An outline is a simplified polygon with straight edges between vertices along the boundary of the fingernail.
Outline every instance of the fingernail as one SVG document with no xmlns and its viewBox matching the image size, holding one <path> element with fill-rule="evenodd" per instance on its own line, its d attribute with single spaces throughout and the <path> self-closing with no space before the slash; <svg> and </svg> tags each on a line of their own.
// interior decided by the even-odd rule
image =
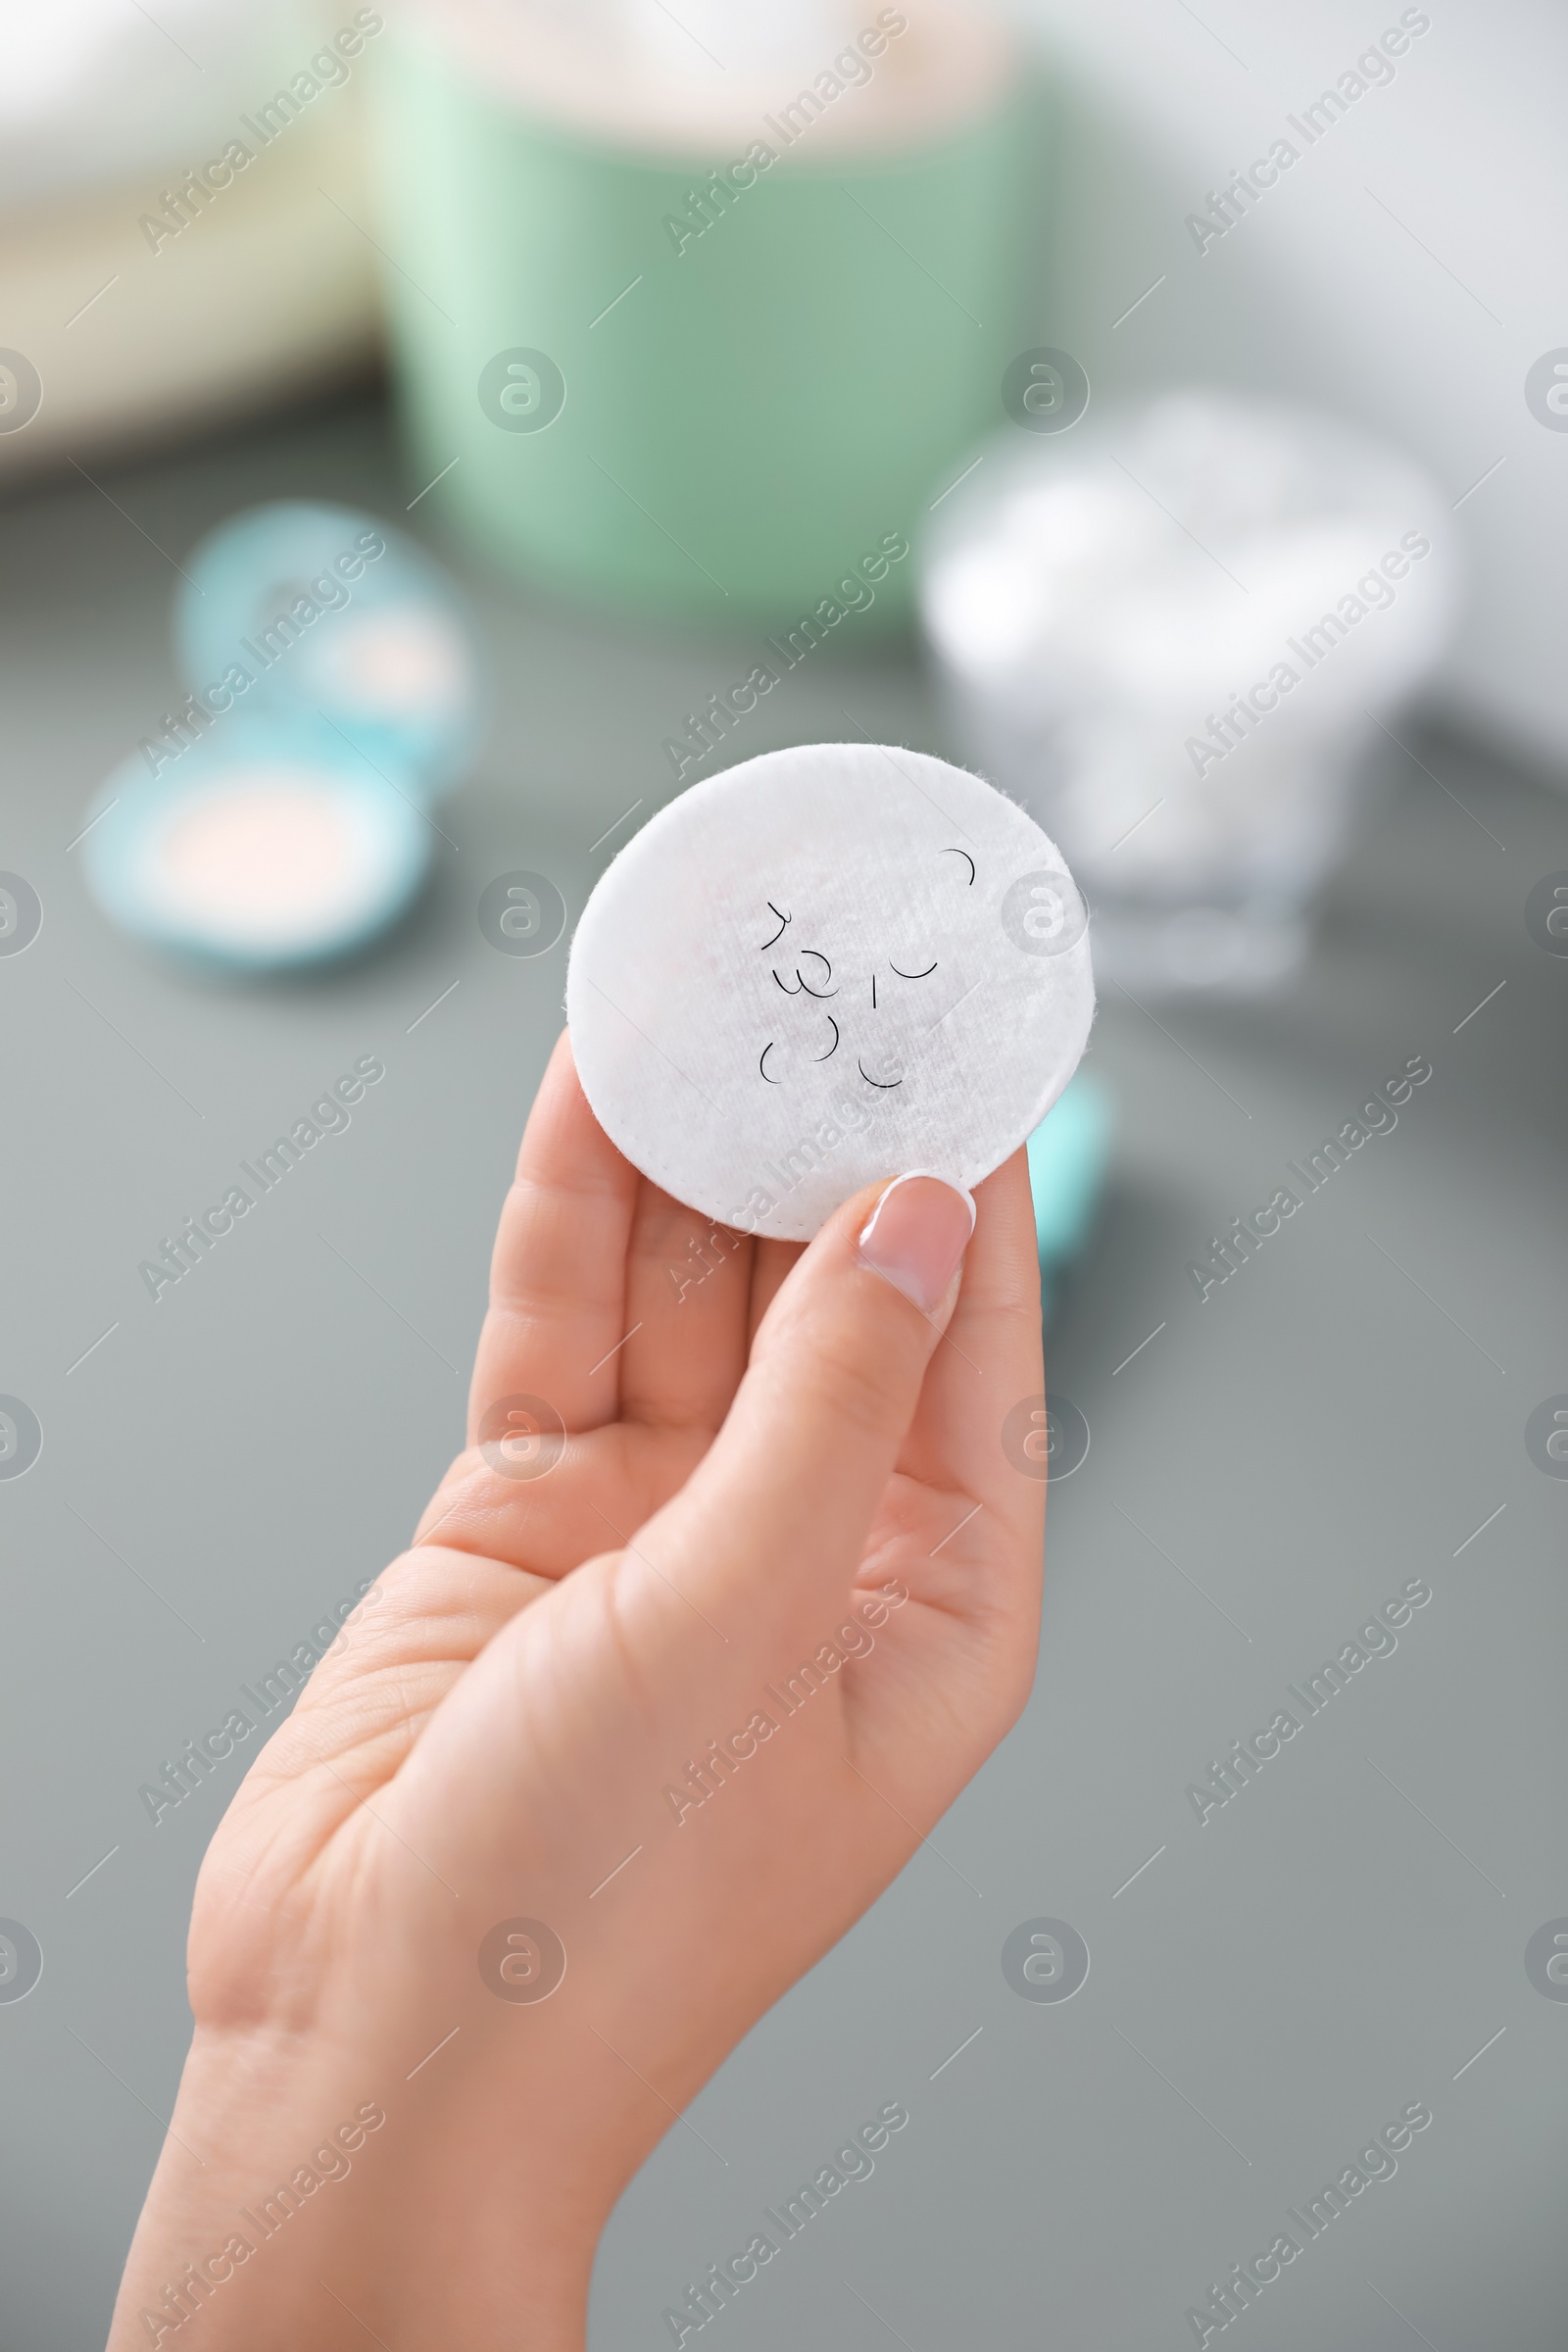
<svg viewBox="0 0 1568 2352">
<path fill-rule="evenodd" d="M 966 1250 L 976 1219 L 975 1203 L 967 1192 L 924 1171 L 912 1171 L 897 1178 L 883 1192 L 858 1241 L 858 1261 L 896 1287 L 924 1313 L 931 1314 L 945 1297 Z"/>
</svg>

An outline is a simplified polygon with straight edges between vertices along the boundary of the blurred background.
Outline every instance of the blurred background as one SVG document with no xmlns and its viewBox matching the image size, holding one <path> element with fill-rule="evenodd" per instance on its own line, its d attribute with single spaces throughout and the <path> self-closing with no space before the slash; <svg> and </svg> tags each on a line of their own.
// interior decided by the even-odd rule
<svg viewBox="0 0 1568 2352">
<path fill-rule="evenodd" d="M 904 2099 L 911 2128 L 723 2325 L 737 2344 L 1193 2343 L 1220 2284 L 1410 2102 L 1434 2124 L 1245 2316 L 1254 2346 L 1557 2346 L 1567 2279 L 1550 2186 L 1564 2158 L 1563 1512 L 1568 1503 L 1562 1058 L 1567 957 L 1568 190 L 1559 132 L 1568 27 L 1537 1 L 1311 11 L 1114 0 L 1097 11 L 803 0 L 460 0 L 430 9 L 67 0 L 7 29 L 0 86 L 0 1020 L 8 1115 L 0 1129 L 0 2097 L 5 2345 L 51 2352 L 99 2339 L 189 2037 L 181 1954 L 196 1865 L 231 1784 L 219 1770 L 161 1811 L 144 1791 L 399 1545 L 461 1434 L 494 1215 L 561 1010 L 569 933 L 603 866 L 670 796 L 736 760 L 793 741 L 906 742 L 979 768 L 1039 817 L 1086 890 L 1102 1006 L 1083 1071 L 1032 1143 L 1055 1455 L 1041 1680 L 1021 1726 L 872 1914 L 759 2028 L 697 2102 L 706 2140 L 676 2132 L 621 2201 L 595 2277 L 595 2343 L 669 2343 L 664 2311 L 884 2100 Z M 1204 1819 L 1192 1788 L 1410 1581 L 1433 1597 L 1271 1769 Z M 1091 1958 L 1069 2000 L 1035 1998 L 1004 1946 L 1040 1921 L 1067 1924 Z M 376 1064 L 340 1121 L 325 1090 Z"/>
</svg>

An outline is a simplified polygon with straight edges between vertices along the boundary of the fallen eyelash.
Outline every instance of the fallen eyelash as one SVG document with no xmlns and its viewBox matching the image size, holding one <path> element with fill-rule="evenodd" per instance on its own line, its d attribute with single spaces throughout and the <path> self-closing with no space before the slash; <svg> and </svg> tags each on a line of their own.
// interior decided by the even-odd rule
<svg viewBox="0 0 1568 2352">
<path fill-rule="evenodd" d="M 928 976 L 938 968 L 938 959 L 934 959 L 932 965 L 922 972 L 912 973 L 906 973 L 899 967 L 890 963 L 890 968 L 899 976 L 910 980 L 922 978 Z"/>
<path fill-rule="evenodd" d="M 977 870 L 975 861 L 972 856 L 968 853 L 959 849 L 950 847 L 939 854 L 948 855 L 957 855 L 965 858 L 969 865 L 970 870 L 968 886 L 972 887 L 976 878 Z"/>
<path fill-rule="evenodd" d="M 789 915 L 785 914 L 771 902 L 764 902 L 768 908 L 779 918 L 780 928 L 767 943 L 763 943 L 760 952 L 767 952 L 782 936 L 784 929 L 788 927 L 793 918 Z"/>
<path fill-rule="evenodd" d="M 778 1085 L 780 1081 L 768 1078 L 764 1065 L 767 1055 L 773 1049 L 775 1041 L 770 1041 L 764 1048 L 759 1063 L 760 1073 L 763 1078 L 764 1082 Z"/>
<path fill-rule="evenodd" d="M 834 988 L 816 992 L 805 982 L 797 964 L 797 985 L 793 988 L 788 987 L 780 978 L 775 967 L 771 975 L 784 994 L 794 995 L 804 993 L 818 1001 L 823 1001 L 841 992 Z M 802 956 L 823 961 L 828 976 L 831 976 L 831 961 L 820 951 L 801 951 Z"/>
<path fill-rule="evenodd" d="M 818 1061 L 828 1058 L 837 1051 L 840 1040 L 840 1034 L 838 1025 L 834 1016 L 827 1016 L 834 1033 L 833 1044 L 825 1054 L 812 1058 Z"/>
<path fill-rule="evenodd" d="M 858 1056 L 858 1068 L 861 1077 L 879 1091 L 890 1091 L 904 1083 L 903 1078 L 889 1082 L 874 1081 L 864 1070 L 862 1061 Z"/>
</svg>

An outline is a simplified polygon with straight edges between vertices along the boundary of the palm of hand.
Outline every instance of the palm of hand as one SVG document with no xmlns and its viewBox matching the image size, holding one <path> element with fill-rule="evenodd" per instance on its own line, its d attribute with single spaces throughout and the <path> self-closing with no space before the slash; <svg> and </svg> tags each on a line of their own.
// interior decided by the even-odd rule
<svg viewBox="0 0 1568 2352">
<path fill-rule="evenodd" d="M 498 1399 L 544 1398 L 568 1433 L 559 1458 L 512 1463 L 473 1445 L 449 1471 L 415 1539 L 247 1779 L 207 1858 L 191 1935 L 191 1992 L 199 2026 L 318 2032 L 416 2060 L 454 2026 L 503 2100 L 549 2063 L 537 2027 L 547 2019 L 582 2119 L 581 2168 L 614 2188 L 743 2032 L 866 1908 L 1017 1713 L 1033 1668 L 1043 1489 L 1007 1463 L 999 1436 L 1006 1409 L 1041 1386 L 1032 1214 L 1020 1155 L 985 1184 L 958 1305 L 932 1360 L 914 1309 L 864 1272 L 778 1299 L 742 1389 L 754 1336 L 801 1250 L 721 1234 L 639 1178 L 597 1129 L 563 1045 L 539 1095 L 501 1227 L 473 1388 L 473 1429 Z M 567 1951 L 566 1986 L 549 2011 L 495 1998 L 475 1960 L 487 1931 L 519 1916 L 547 1922 Z M 869 1353 L 855 1342 L 856 1283 L 892 1335 Z"/>
</svg>

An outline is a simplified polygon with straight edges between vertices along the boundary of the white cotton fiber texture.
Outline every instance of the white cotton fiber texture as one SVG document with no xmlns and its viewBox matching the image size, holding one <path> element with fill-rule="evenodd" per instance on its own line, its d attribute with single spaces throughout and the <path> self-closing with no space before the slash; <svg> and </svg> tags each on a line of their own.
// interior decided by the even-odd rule
<svg viewBox="0 0 1568 2352">
<path fill-rule="evenodd" d="M 652 1182 L 717 1222 L 763 1235 L 806 1241 L 846 1198 L 876 1178 L 921 1169 L 970 1189 L 1026 1140 L 1066 1085 L 1086 1046 L 1095 1004 L 1085 906 L 1053 843 L 1021 809 L 975 775 L 906 749 L 858 744 L 803 747 L 767 754 L 692 787 L 652 819 L 616 858 L 595 888 L 573 937 L 567 979 L 568 1022 L 579 1075 L 594 1111 L 615 1145 Z"/>
</svg>

